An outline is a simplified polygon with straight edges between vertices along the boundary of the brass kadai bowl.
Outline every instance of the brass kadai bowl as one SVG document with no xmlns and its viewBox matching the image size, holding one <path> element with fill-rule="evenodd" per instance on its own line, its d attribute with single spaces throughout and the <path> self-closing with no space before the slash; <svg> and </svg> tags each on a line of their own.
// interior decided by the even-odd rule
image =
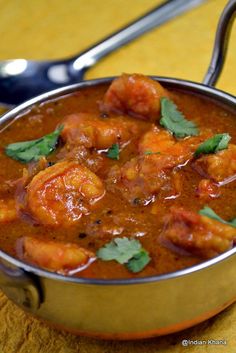
<svg viewBox="0 0 236 353">
<path fill-rule="evenodd" d="M 236 247 L 225 253 L 203 263 L 172 273 L 151 277 L 115 280 L 85 279 L 61 275 L 49 272 L 27 264 L 12 257 L 0 250 L 0 287 L 8 297 L 25 310 L 55 326 L 79 334 L 89 335 L 94 337 L 112 339 L 134 339 L 162 335 L 178 331 L 192 326 L 211 317 L 221 311 L 236 300 L 236 283 L 235 279 L 236 257 Z M 236 12 L 236 0 L 231 0 L 226 7 L 219 22 L 212 60 L 203 84 L 176 79 L 155 77 L 165 88 L 178 89 L 210 99 L 229 108 L 236 113 L 236 97 L 211 87 L 215 84 L 223 65 L 227 36 L 231 26 L 233 17 Z M 59 89 L 32 99 L 7 113 L 0 120 L 0 124 L 13 119 L 34 105 L 88 87 L 111 82 L 112 78 L 101 79 L 89 81 Z"/>
</svg>

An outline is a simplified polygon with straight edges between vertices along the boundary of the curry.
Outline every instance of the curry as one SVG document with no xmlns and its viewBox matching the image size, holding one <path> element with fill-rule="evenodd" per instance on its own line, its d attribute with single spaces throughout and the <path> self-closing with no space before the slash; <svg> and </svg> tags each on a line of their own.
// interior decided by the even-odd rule
<svg viewBox="0 0 236 353">
<path fill-rule="evenodd" d="M 150 276 L 171 272 L 196 264 L 224 252 L 233 247 L 236 236 L 236 205 L 235 190 L 236 168 L 236 114 L 208 99 L 179 90 L 168 90 L 152 79 L 139 74 L 123 75 L 112 82 L 110 86 L 102 85 L 84 88 L 79 91 L 33 107 L 22 116 L 2 125 L 0 148 L 1 171 L 0 198 L 0 248 L 13 256 L 31 264 L 53 272 L 87 278 L 126 278 Z"/>
</svg>

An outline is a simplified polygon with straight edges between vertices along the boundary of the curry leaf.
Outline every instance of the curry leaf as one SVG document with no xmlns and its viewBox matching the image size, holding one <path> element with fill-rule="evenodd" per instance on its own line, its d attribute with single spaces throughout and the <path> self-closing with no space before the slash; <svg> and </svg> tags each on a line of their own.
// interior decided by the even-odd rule
<svg viewBox="0 0 236 353">
<path fill-rule="evenodd" d="M 236 228 L 236 218 L 235 218 L 230 221 L 226 221 L 224 220 L 213 211 L 210 207 L 206 206 L 198 212 L 200 213 L 198 214 L 205 216 L 206 216 L 212 219 L 216 220 L 220 222 L 231 226 Z"/>
<path fill-rule="evenodd" d="M 199 134 L 199 130 L 196 125 L 196 124 L 191 121 L 187 120 L 183 114 L 179 111 L 174 103 L 169 99 L 165 97 L 161 99 L 161 115 L 160 124 L 173 133 L 176 137 L 181 138 L 188 136 L 195 136 Z"/>
<path fill-rule="evenodd" d="M 150 258 L 147 251 L 143 249 L 141 244 L 138 240 L 125 238 L 116 238 L 97 251 L 97 257 L 103 261 L 107 261 L 114 260 L 121 264 L 125 264 L 128 269 L 133 272 L 138 272 L 142 270 L 149 262 Z"/>
<path fill-rule="evenodd" d="M 117 144 L 113 144 L 108 150 L 107 154 L 107 158 L 108 156 L 109 158 L 118 160 L 119 158 L 119 145 Z"/>
<path fill-rule="evenodd" d="M 228 146 L 228 142 L 230 141 L 231 137 L 228 133 L 224 133 L 222 134 L 217 134 L 213 136 L 214 137 L 208 139 L 201 144 L 199 146 L 196 151 L 195 150 L 194 156 L 197 157 L 201 154 L 207 154 L 214 153 L 218 151 L 226 149 Z"/>
<path fill-rule="evenodd" d="M 139 253 L 135 255 L 130 259 L 126 265 L 127 268 L 131 271 L 135 273 L 139 272 L 149 263 L 151 259 L 147 251 L 143 249 L 139 252 Z"/>
<path fill-rule="evenodd" d="M 32 161 L 39 161 L 40 157 L 49 155 L 55 148 L 59 136 L 64 126 L 61 126 L 53 132 L 38 139 L 34 140 L 14 143 L 8 145 L 5 149 L 5 153 L 10 157 L 23 163 L 28 163 Z"/>
</svg>

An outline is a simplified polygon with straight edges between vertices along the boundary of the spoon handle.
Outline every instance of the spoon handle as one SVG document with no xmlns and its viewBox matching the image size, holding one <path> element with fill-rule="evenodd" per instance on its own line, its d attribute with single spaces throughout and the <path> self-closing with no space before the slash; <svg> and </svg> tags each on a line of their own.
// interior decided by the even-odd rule
<svg viewBox="0 0 236 353">
<path fill-rule="evenodd" d="M 114 33 L 88 48 L 79 55 L 68 60 L 71 67 L 70 73 L 76 76 L 76 72 L 81 73 L 81 69 L 85 71 L 94 64 L 101 58 L 107 55 L 113 51 L 155 27 L 156 27 L 176 16 L 183 12 L 188 10 L 196 6 L 206 0 L 168 0 L 145 14 L 120 30 Z"/>
</svg>

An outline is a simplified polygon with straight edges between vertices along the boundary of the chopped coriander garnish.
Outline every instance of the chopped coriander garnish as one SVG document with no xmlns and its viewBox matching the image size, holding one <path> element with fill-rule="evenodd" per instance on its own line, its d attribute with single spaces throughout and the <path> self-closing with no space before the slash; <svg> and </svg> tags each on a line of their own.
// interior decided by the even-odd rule
<svg viewBox="0 0 236 353">
<path fill-rule="evenodd" d="M 212 219 L 216 220 L 220 222 L 231 226 L 236 228 L 236 218 L 235 218 L 230 221 L 226 221 L 224 220 L 213 211 L 210 207 L 206 206 L 198 212 L 200 213 L 198 214 L 205 216 L 206 216 Z"/>
<path fill-rule="evenodd" d="M 136 254 L 140 252 L 141 248 L 141 245 L 139 241 L 134 239 L 129 239 L 125 237 L 123 238 L 116 238 L 109 243 L 105 244 L 105 246 L 99 249 L 97 253 L 98 258 L 99 258 L 105 261 L 114 260 L 115 260 L 121 264 L 124 264 Z"/>
<path fill-rule="evenodd" d="M 160 154 L 162 153 L 158 151 L 159 152 L 145 151 L 144 154 L 147 155 L 154 155 L 157 154 L 155 155 Z"/>
<path fill-rule="evenodd" d="M 197 157 L 201 154 L 207 154 L 214 153 L 218 151 L 226 149 L 231 138 L 231 137 L 228 133 L 224 133 L 222 134 L 217 134 L 213 136 L 214 137 L 208 139 L 201 144 L 199 146 L 195 152 L 193 157 Z"/>
<path fill-rule="evenodd" d="M 28 163 L 32 161 L 38 161 L 42 156 L 46 156 L 50 154 L 54 150 L 58 140 L 58 138 L 64 126 L 60 126 L 53 132 L 38 139 L 34 140 L 14 143 L 8 145 L 5 149 L 5 153 L 10 157 L 23 163 Z"/>
<path fill-rule="evenodd" d="M 191 121 L 188 121 L 183 114 L 179 111 L 174 103 L 169 99 L 165 97 L 161 99 L 161 115 L 160 124 L 170 131 L 171 132 L 178 138 L 182 138 L 188 136 L 195 136 L 199 134 L 199 130 L 196 125 L 196 124 Z"/>
<path fill-rule="evenodd" d="M 116 238 L 109 243 L 105 244 L 105 246 L 101 248 L 97 251 L 97 257 L 102 260 L 107 261 L 114 260 L 121 264 L 125 264 L 126 267 L 131 271 L 136 273 L 140 271 L 149 263 L 150 259 L 148 252 L 144 249 L 142 247 L 141 243 L 137 240 L 133 239 L 129 239 L 126 237 L 122 238 Z"/>
<path fill-rule="evenodd" d="M 142 249 L 139 253 L 135 255 L 130 259 L 126 265 L 127 268 L 132 272 L 136 273 L 141 271 L 150 261 L 151 260 L 149 255 L 147 251 L 143 249 Z"/>
<path fill-rule="evenodd" d="M 116 144 L 114 144 L 108 149 L 107 156 L 108 157 L 112 159 L 114 159 L 118 160 L 119 158 L 119 146 L 116 142 Z"/>
</svg>

